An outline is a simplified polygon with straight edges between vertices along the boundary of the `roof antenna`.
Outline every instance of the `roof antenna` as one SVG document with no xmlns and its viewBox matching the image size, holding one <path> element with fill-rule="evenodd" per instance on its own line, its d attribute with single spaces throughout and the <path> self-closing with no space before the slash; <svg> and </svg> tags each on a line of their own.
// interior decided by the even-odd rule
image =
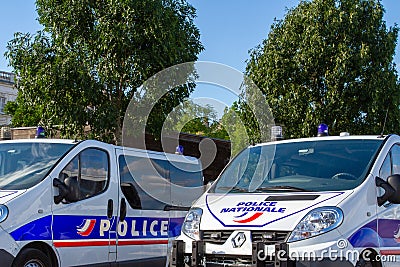
<svg viewBox="0 0 400 267">
<path fill-rule="evenodd" d="M 384 122 L 382 131 L 380 135 L 380 137 L 383 137 L 384 132 L 387 119 L 388 111 L 389 108 L 387 108 L 387 109 Z"/>
</svg>

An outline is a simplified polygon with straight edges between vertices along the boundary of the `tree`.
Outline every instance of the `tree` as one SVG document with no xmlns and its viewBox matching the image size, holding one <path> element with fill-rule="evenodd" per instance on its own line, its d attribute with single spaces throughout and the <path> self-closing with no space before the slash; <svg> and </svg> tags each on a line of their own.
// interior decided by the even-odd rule
<svg viewBox="0 0 400 267">
<path fill-rule="evenodd" d="M 207 104 L 203 105 L 195 103 L 191 100 L 185 101 L 175 108 L 174 112 L 170 113 L 169 116 L 165 122 L 164 127 L 167 130 L 171 130 L 177 132 L 183 132 L 192 134 L 201 135 L 209 137 L 229 140 L 229 136 L 224 127 L 218 119 L 217 117 L 217 113 L 211 105 Z"/>
<path fill-rule="evenodd" d="M 224 114 L 221 119 L 221 124 L 225 127 L 230 139 L 231 143 L 231 155 L 234 156 L 238 154 L 239 152 L 250 144 L 250 139 L 248 134 L 246 130 L 250 128 L 247 124 L 242 122 L 244 118 L 241 117 L 241 110 L 237 102 L 234 102 L 232 106 L 224 109 Z"/>
<path fill-rule="evenodd" d="M 400 86 L 393 59 L 399 29 L 396 25 L 387 29 L 383 19 L 384 9 L 379 0 L 316 0 L 312 1 L 301 1 L 298 6 L 288 11 L 283 20 L 275 20 L 267 39 L 252 51 L 245 72 L 257 85 L 262 90 L 273 113 L 276 123 L 284 126 L 286 137 L 296 137 L 315 136 L 318 124 L 325 123 L 329 125 L 331 134 L 337 134 L 342 131 L 348 131 L 355 134 L 378 134 L 382 131 L 387 113 L 386 132 L 399 131 L 400 114 L 399 110 L 400 98 Z"/>
<path fill-rule="evenodd" d="M 37 0 L 37 8 L 40 22 L 45 28 L 35 35 L 17 33 L 14 39 L 9 42 L 6 55 L 19 78 L 18 86 L 19 94 L 16 107 L 8 109 L 14 113 L 13 125 L 20 126 L 30 124 L 34 121 L 49 126 L 57 124 L 62 125 L 62 134 L 82 137 L 85 125 L 90 125 L 92 137 L 108 141 L 119 142 L 124 114 L 130 100 L 153 94 L 150 90 L 137 94 L 139 86 L 150 77 L 165 68 L 180 63 L 197 60 L 197 55 L 203 48 L 199 40 L 199 32 L 193 21 L 195 9 L 183 0 L 104 1 L 92 0 L 65 1 Z M 191 93 L 195 86 L 190 83 L 170 91 L 155 107 L 149 129 L 154 132 L 161 131 L 159 119 L 165 118 L 169 111 Z M 31 115 L 29 121 L 23 120 L 26 113 Z M 33 109 L 40 116 L 31 118 Z"/>
</svg>

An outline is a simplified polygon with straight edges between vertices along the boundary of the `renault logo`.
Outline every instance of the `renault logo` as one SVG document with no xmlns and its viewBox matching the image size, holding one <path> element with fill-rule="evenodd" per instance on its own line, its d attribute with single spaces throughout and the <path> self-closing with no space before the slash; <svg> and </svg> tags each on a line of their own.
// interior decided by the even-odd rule
<svg viewBox="0 0 400 267">
<path fill-rule="evenodd" d="M 246 236 L 245 236 L 244 232 L 240 232 L 238 233 L 237 233 L 235 237 L 231 240 L 233 248 L 238 248 L 242 246 L 246 240 Z"/>
</svg>

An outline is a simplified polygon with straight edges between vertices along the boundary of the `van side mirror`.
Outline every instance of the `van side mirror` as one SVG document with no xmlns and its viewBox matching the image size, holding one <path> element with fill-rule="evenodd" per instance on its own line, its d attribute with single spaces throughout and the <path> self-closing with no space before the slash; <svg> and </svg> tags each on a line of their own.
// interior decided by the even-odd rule
<svg viewBox="0 0 400 267">
<path fill-rule="evenodd" d="M 381 196 L 377 198 L 378 204 L 378 206 L 381 206 L 387 201 L 394 204 L 400 204 L 400 176 L 399 174 L 395 174 L 388 177 L 386 181 L 378 177 L 376 177 L 376 185 L 384 189 L 384 194 Z"/>
<path fill-rule="evenodd" d="M 387 182 L 394 190 L 394 193 L 390 196 L 388 200 L 392 203 L 395 204 L 400 204 L 400 174 L 395 174 L 388 177 Z"/>
<path fill-rule="evenodd" d="M 54 196 L 54 200 L 55 204 L 59 204 L 63 199 L 70 203 L 75 202 L 81 199 L 81 193 L 79 184 L 76 176 L 71 176 L 73 177 L 66 177 L 63 183 L 58 177 L 53 180 L 53 186 L 57 187 L 59 190 L 59 194 L 58 196 Z"/>
<path fill-rule="evenodd" d="M 58 204 L 68 195 L 69 191 L 68 187 L 62 181 L 57 178 L 56 177 L 53 181 L 53 186 L 58 188 L 59 190 L 59 195 L 55 196 L 54 195 L 54 200 L 55 204 Z"/>
</svg>

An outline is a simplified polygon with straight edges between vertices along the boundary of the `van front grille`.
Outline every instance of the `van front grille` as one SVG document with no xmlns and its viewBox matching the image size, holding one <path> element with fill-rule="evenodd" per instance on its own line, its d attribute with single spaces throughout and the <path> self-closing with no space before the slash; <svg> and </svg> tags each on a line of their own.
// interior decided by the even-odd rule
<svg viewBox="0 0 400 267">
<path fill-rule="evenodd" d="M 233 232 L 233 230 L 226 230 L 222 231 L 203 231 L 202 234 L 203 240 L 206 242 L 216 244 L 224 244 L 229 237 Z"/>
<path fill-rule="evenodd" d="M 263 243 L 267 245 L 272 245 L 278 243 L 285 242 L 290 232 L 284 231 L 260 231 L 251 231 L 252 242 L 258 242 Z M 202 231 L 202 237 L 203 241 L 214 244 L 224 244 L 226 241 L 234 231 L 233 230 L 211 231 Z"/>
<path fill-rule="evenodd" d="M 289 234 L 289 232 L 285 231 L 253 231 L 251 232 L 252 238 L 252 242 L 258 242 L 263 243 L 267 245 L 273 245 L 273 244 L 285 242 Z"/>
</svg>

